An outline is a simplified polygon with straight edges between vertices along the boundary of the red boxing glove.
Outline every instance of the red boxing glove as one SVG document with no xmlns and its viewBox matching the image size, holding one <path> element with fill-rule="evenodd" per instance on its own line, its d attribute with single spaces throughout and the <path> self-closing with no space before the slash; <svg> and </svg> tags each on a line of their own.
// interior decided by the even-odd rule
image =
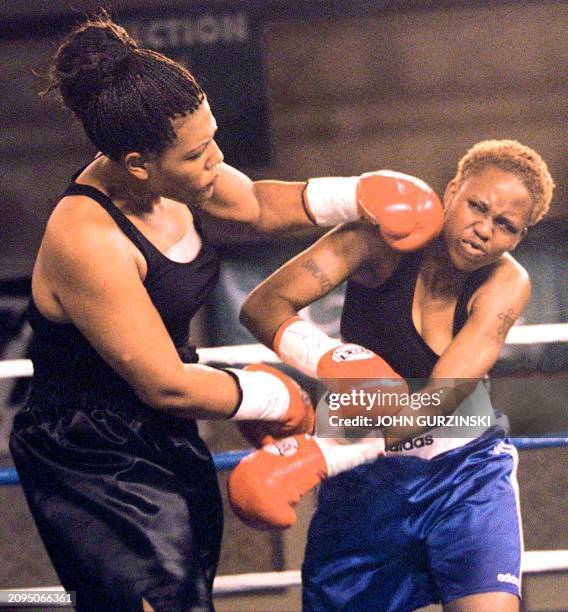
<svg viewBox="0 0 568 612">
<path fill-rule="evenodd" d="M 386 415 L 392 416 L 398 413 L 402 407 L 401 396 L 408 393 L 407 383 L 385 360 L 373 352 L 357 344 L 343 344 L 325 353 L 319 360 L 317 367 L 318 378 L 337 396 L 342 396 L 337 415 L 344 418 L 359 416 L 375 417 Z M 336 397 L 336 402 L 341 398 Z"/>
<path fill-rule="evenodd" d="M 343 343 L 325 353 L 319 360 L 317 366 L 317 375 L 319 379 L 361 379 L 379 379 L 390 378 L 403 380 L 401 376 L 394 371 L 386 361 L 372 351 L 357 344 Z"/>
<path fill-rule="evenodd" d="M 392 397 L 387 404 L 374 402 L 372 413 L 359 403 L 359 409 L 355 410 L 355 402 L 342 404 L 342 412 L 345 416 L 359 414 L 369 416 L 392 415 L 398 413 L 401 406 L 395 395 L 407 394 L 408 388 L 403 378 L 391 368 L 389 364 L 373 352 L 357 344 L 343 343 L 339 340 L 330 338 L 323 332 L 307 321 L 295 316 L 283 322 L 274 337 L 274 349 L 284 362 L 295 367 L 304 374 L 320 380 L 333 392 L 344 393 L 367 391 L 371 393 L 378 391 L 391 393 Z"/>
<path fill-rule="evenodd" d="M 314 428 L 315 418 L 315 411 L 312 403 L 307 393 L 289 376 L 275 368 L 264 364 L 254 364 L 244 367 L 246 371 L 266 372 L 275 376 L 283 382 L 289 394 L 289 410 L 284 421 L 247 420 L 237 421 L 237 426 L 241 433 L 249 443 L 258 448 L 270 443 L 277 439 L 297 434 L 306 433 L 311 434 Z"/>
<path fill-rule="evenodd" d="M 324 457 L 314 439 L 309 436 L 298 435 L 268 446 L 245 457 L 231 473 L 227 483 L 229 501 L 234 512 L 245 523 L 259 529 L 284 529 L 296 523 L 296 514 L 292 508 L 301 498 L 327 476 L 327 469 Z"/>
<path fill-rule="evenodd" d="M 332 440 L 317 439 L 307 435 L 297 435 L 269 445 L 244 458 L 230 474 L 227 485 L 230 505 L 239 518 L 248 525 L 261 529 L 285 529 L 296 523 L 296 515 L 293 508 L 304 495 L 315 487 L 325 478 L 365 463 L 373 462 L 384 453 L 384 439 L 373 439 L 357 444 L 337 444 Z"/>
<path fill-rule="evenodd" d="M 379 225 L 382 236 L 391 247 L 399 251 L 411 251 L 420 249 L 439 235 L 443 227 L 444 217 L 442 205 L 436 193 L 424 182 L 412 176 L 392 171 L 379 171 L 361 175 L 357 185 L 357 202 L 365 217 L 374 223 Z"/>
</svg>

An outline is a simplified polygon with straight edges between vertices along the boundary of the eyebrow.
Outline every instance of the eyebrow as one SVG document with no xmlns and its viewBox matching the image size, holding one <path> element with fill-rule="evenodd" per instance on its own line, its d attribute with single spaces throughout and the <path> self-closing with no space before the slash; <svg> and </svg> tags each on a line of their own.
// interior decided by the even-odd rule
<svg viewBox="0 0 568 612">
<path fill-rule="evenodd" d="M 501 220 L 505 222 L 511 226 L 516 232 L 520 231 L 523 225 L 521 221 L 517 222 L 517 221 L 511 219 L 508 212 L 498 214 L 493 218 L 496 220 Z M 491 209 L 489 202 L 480 197 L 471 197 L 470 200 L 485 207 L 486 211 L 490 211 Z"/>
<path fill-rule="evenodd" d="M 522 226 L 522 223 L 520 222 L 517 223 L 515 220 L 511 220 L 510 216 L 505 215 L 501 214 L 496 217 L 496 218 L 501 220 L 505 222 L 512 228 L 516 231 L 519 231 L 519 226 Z"/>
<path fill-rule="evenodd" d="M 207 146 L 214 138 L 218 130 L 218 126 L 216 122 L 215 123 L 215 128 L 214 126 L 213 136 L 209 139 L 203 142 L 199 145 L 185 154 L 185 156 L 190 156 L 194 155 Z"/>
</svg>

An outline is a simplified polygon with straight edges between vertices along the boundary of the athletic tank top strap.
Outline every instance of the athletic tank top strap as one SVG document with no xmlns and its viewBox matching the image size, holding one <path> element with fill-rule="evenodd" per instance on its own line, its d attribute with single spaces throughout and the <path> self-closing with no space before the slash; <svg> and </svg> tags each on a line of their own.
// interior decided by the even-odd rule
<svg viewBox="0 0 568 612">
<path fill-rule="evenodd" d="M 455 337 L 466 323 L 468 317 L 468 313 L 467 309 L 469 301 L 475 292 L 487 279 L 491 272 L 492 268 L 490 267 L 485 267 L 470 274 L 467 279 L 463 290 L 457 301 L 453 323 L 453 336 Z"/>
<path fill-rule="evenodd" d="M 63 197 L 67 196 L 80 195 L 88 197 L 99 203 L 108 213 L 123 232 L 139 249 L 149 264 L 153 253 L 151 252 L 154 247 L 140 231 L 112 201 L 109 197 L 99 190 L 91 186 L 73 182 L 64 192 Z"/>
<path fill-rule="evenodd" d="M 201 211 L 197 208 L 191 205 L 187 205 L 192 214 L 195 228 L 199 236 L 205 241 L 205 236 L 203 226 L 203 221 L 201 215 Z"/>
</svg>

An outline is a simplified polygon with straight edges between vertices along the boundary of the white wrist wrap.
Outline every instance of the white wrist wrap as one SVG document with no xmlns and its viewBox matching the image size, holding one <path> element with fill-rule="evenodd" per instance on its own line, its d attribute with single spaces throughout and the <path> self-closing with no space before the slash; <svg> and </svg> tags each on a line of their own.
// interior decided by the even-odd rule
<svg viewBox="0 0 568 612">
<path fill-rule="evenodd" d="M 334 439 L 318 438 L 314 438 L 324 456 L 327 465 L 328 475 L 330 477 L 351 469 L 363 464 L 372 463 L 385 453 L 385 445 L 384 438 L 367 439 L 360 441 L 353 441 L 343 440 L 339 443 Z"/>
<path fill-rule="evenodd" d="M 285 363 L 294 367 L 303 373 L 313 378 L 317 378 L 317 367 L 320 360 L 327 352 L 341 345 L 341 341 L 331 338 L 312 324 L 303 320 L 296 320 L 287 326 L 281 337 L 278 348 L 278 354 Z"/>
<path fill-rule="evenodd" d="M 330 226 L 349 221 L 354 221 L 360 218 L 360 214 L 358 210 L 356 192 L 359 177 L 328 177 L 310 179 L 307 184 L 304 196 L 306 205 L 315 221 L 320 226 Z"/>
<path fill-rule="evenodd" d="M 230 420 L 254 420 L 281 421 L 288 410 L 290 402 L 290 396 L 285 384 L 278 378 L 266 372 L 241 370 L 229 368 L 231 372 L 237 376 L 242 390 L 242 401 L 237 411 Z"/>
</svg>

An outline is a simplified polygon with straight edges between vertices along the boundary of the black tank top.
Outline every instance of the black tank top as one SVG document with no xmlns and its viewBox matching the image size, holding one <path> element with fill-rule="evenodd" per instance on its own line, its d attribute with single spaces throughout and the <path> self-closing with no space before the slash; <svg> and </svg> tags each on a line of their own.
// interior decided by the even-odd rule
<svg viewBox="0 0 568 612">
<path fill-rule="evenodd" d="M 219 273 L 219 259 L 215 250 L 204 237 L 196 210 L 192 210 L 196 229 L 202 240 L 202 247 L 195 259 L 187 263 L 174 262 L 161 253 L 112 202 L 105 194 L 90 186 L 72 183 L 62 196 L 81 195 L 89 197 L 105 209 L 128 238 L 133 242 L 143 255 L 147 263 L 147 272 L 144 285 L 154 305 L 158 311 L 183 361 L 187 363 L 194 363 L 199 360 L 196 351 L 189 341 L 189 326 L 191 319 L 208 297 L 216 283 Z M 51 384 L 70 384 L 105 393 L 127 392 L 128 385 L 98 354 L 87 340 L 73 324 L 61 324 L 50 321 L 41 314 L 32 299 L 29 306 L 29 321 L 35 333 L 30 351 L 34 367 L 35 379 L 43 379 Z"/>
<path fill-rule="evenodd" d="M 394 273 L 381 285 L 373 289 L 353 281 L 348 281 L 341 321 L 341 334 L 345 341 L 361 344 L 379 355 L 387 361 L 395 371 L 405 378 L 428 379 L 439 357 L 428 345 L 419 334 L 414 325 L 412 318 L 412 305 L 422 252 L 420 251 L 403 257 Z M 467 320 L 467 305 L 472 295 L 488 276 L 490 269 L 484 268 L 469 275 L 462 292 L 458 299 L 453 320 L 453 337 L 459 332 Z"/>
</svg>

